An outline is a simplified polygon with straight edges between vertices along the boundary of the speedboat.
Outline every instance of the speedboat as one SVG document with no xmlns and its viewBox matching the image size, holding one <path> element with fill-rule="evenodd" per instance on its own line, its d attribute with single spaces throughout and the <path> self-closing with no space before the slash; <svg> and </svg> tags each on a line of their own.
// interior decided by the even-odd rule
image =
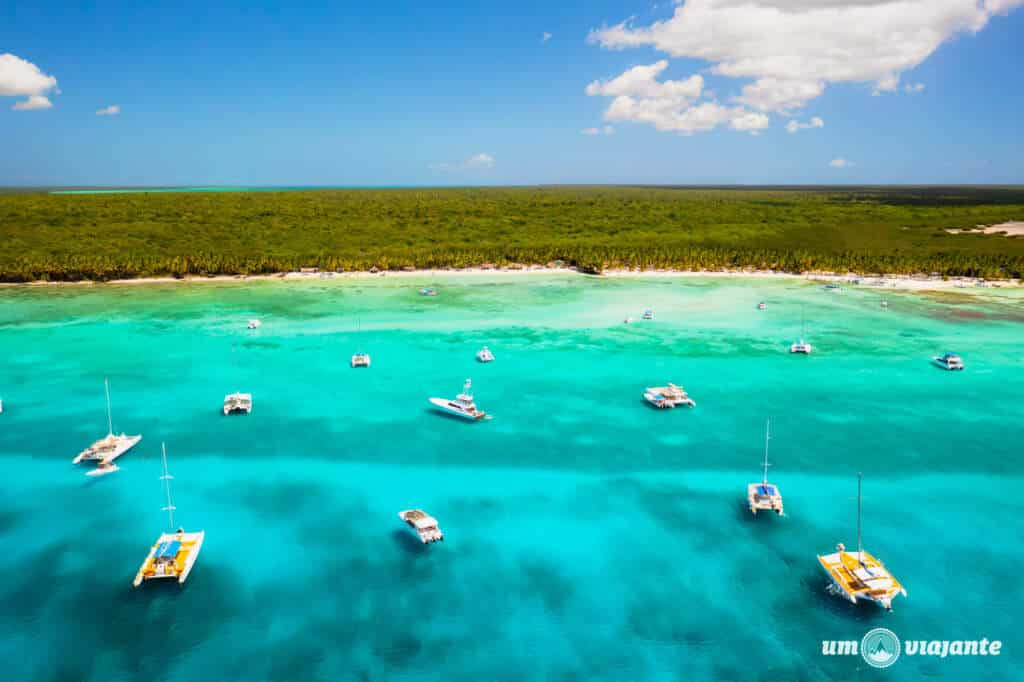
<svg viewBox="0 0 1024 682">
<path fill-rule="evenodd" d="M 402 511 L 398 513 L 399 518 L 416 531 L 423 544 L 427 544 L 444 540 L 443 534 L 439 528 L 437 520 L 423 511 L 418 509 Z"/>
<path fill-rule="evenodd" d="M 86 475 L 92 477 L 98 477 L 113 473 L 119 470 L 119 466 L 109 460 L 104 459 L 99 461 L 97 467 L 86 472 Z"/>
<path fill-rule="evenodd" d="M 432 287 L 426 287 L 419 290 L 420 295 L 431 297 L 437 296 L 438 294 L 437 290 Z"/>
<path fill-rule="evenodd" d="M 109 384 L 105 379 L 105 390 L 107 405 L 108 427 L 108 435 L 96 441 L 73 458 L 73 464 L 78 464 L 84 461 L 93 460 L 112 462 L 136 445 L 142 439 L 141 435 L 130 436 L 124 433 L 117 435 L 113 434 L 109 394 Z"/>
<path fill-rule="evenodd" d="M 494 356 L 487 346 L 484 346 L 481 350 L 477 352 L 476 357 L 477 360 L 482 363 L 488 363 L 494 361 Z"/>
<path fill-rule="evenodd" d="M 767 306 L 766 302 L 762 301 L 757 304 L 757 308 L 760 310 L 766 310 Z"/>
<path fill-rule="evenodd" d="M 932 359 L 937 366 L 950 371 L 964 370 L 964 364 L 960 356 L 956 354 L 947 352 L 940 356 L 934 356 Z"/>
<path fill-rule="evenodd" d="M 176 579 L 179 584 L 185 583 L 197 559 L 205 537 L 205 531 L 187 533 L 180 527 L 174 532 L 162 533 L 152 547 L 139 569 L 133 581 L 133 586 L 138 587 L 145 581 L 156 579 Z M 174 512 L 176 508 L 171 501 L 169 481 L 172 477 L 167 471 L 166 448 L 162 447 L 163 469 L 161 478 L 165 483 L 166 493 L 168 502 L 164 510 L 169 512 L 170 528 L 174 528 Z"/>
<path fill-rule="evenodd" d="M 842 287 L 837 284 L 833 283 L 829 283 L 824 286 L 824 290 L 835 293 L 842 291 Z"/>
<path fill-rule="evenodd" d="M 770 421 L 767 421 L 766 427 L 765 452 L 762 481 L 748 484 L 748 505 L 752 514 L 756 515 L 760 511 L 775 511 L 780 517 L 784 514 L 782 497 L 778 487 L 768 482 L 767 477 L 767 471 L 769 466 L 768 457 L 768 443 L 770 439 Z"/>
<path fill-rule="evenodd" d="M 262 323 L 259 319 L 253 319 L 248 321 L 247 328 L 251 330 L 256 329 L 260 327 Z"/>
<path fill-rule="evenodd" d="M 351 368 L 364 367 L 370 368 L 371 364 L 371 359 L 368 353 L 356 353 L 351 358 Z"/>
<path fill-rule="evenodd" d="M 878 559 L 862 549 L 860 533 L 861 489 L 861 475 L 858 473 L 858 547 L 856 552 L 848 552 L 842 543 L 838 544 L 834 553 L 818 556 L 819 563 L 831 580 L 828 591 L 855 604 L 860 600 L 873 601 L 890 611 L 892 600 L 898 595 L 907 596 L 907 591 Z"/>
<path fill-rule="evenodd" d="M 623 319 L 625 324 L 629 324 L 633 322 L 634 320 L 632 316 L 627 316 Z"/>
<path fill-rule="evenodd" d="M 653 387 L 646 387 L 643 395 L 644 399 L 651 405 L 660 409 L 670 409 L 678 406 L 695 407 L 696 403 L 687 393 L 683 388 L 669 382 L 667 386 Z"/>
<path fill-rule="evenodd" d="M 642 319 L 647 320 L 652 320 L 654 317 L 654 313 L 652 309 L 647 309 L 643 312 Z"/>
<path fill-rule="evenodd" d="M 233 393 L 225 396 L 223 406 L 223 415 L 246 413 L 247 414 L 251 413 L 253 405 L 252 393 Z"/>
<path fill-rule="evenodd" d="M 471 391 L 471 380 L 467 379 L 464 384 L 463 391 L 455 399 L 433 398 L 429 398 L 430 403 L 439 409 L 446 413 L 455 415 L 470 420 L 478 420 L 487 417 L 486 413 L 476 408 Z"/>
<path fill-rule="evenodd" d="M 805 354 L 811 354 L 812 350 L 811 344 L 807 343 L 801 338 L 798 342 L 793 343 L 790 348 L 790 353 Z"/>
<path fill-rule="evenodd" d="M 887 301 L 883 300 L 881 303 L 881 307 L 885 308 L 889 305 Z"/>
</svg>

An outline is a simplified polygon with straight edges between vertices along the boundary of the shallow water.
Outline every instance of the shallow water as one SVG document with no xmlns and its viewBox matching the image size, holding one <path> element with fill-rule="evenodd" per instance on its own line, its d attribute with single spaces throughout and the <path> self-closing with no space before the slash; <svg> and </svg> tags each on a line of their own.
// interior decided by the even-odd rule
<svg viewBox="0 0 1024 682">
<path fill-rule="evenodd" d="M 1024 294 L 1004 289 L 950 296 L 851 288 L 838 295 L 796 280 L 497 277 L 462 277 L 0 289 L 0 460 L 7 474 L 0 512 L 6 574 L 0 586 L 0 653 L 13 680 L 384 680 L 663 680 L 686 679 L 803 680 L 1021 680 L 1020 566 L 1024 557 L 1024 466 L 1021 462 Z M 864 542 L 908 587 L 892 613 L 828 596 L 815 555 L 856 543 L 856 472 L 864 471 Z M 1004 653 L 983 660 L 904 657 L 884 673 L 868 668 L 860 657 L 822 657 L 822 639 L 858 639 L 878 625 L 909 639 L 1000 639 Z M 202 555 L 186 586 L 130 584 L 153 539 L 168 526 L 159 476 L 159 442 L 167 442 L 178 524 L 208 531 Z M 105 430 L 103 378 L 110 378 L 115 429 L 145 436 L 114 475 L 91 481 L 69 460 Z M 785 495 L 787 518 L 751 517 L 743 506 L 746 484 L 759 478 L 765 417 L 772 417 L 771 477 Z M 426 397 L 454 395 L 472 376 L 477 400 L 495 419 L 472 425 L 429 412 Z M 641 402 L 642 387 L 667 381 L 683 384 L 699 404 L 694 410 L 654 411 Z M 438 516 L 447 541 L 424 549 L 403 527 L 395 513 L 419 506 Z M 223 418 L 218 411 L 225 392 L 252 391 L 256 408 L 249 417 Z M 962 353 L 968 370 L 949 374 L 928 365 L 930 357 L 947 349 Z M 787 345 L 801 333 L 801 315 L 815 355 L 790 356 Z M 357 350 L 372 353 L 372 369 L 350 370 L 348 359 Z M 479 366 L 473 353 L 487 343 L 498 361 Z M 427 283 L 439 287 L 437 299 L 416 295 Z M 655 320 L 621 323 L 653 307 Z M 263 319 L 259 331 L 244 329 L 250 317 Z"/>
</svg>

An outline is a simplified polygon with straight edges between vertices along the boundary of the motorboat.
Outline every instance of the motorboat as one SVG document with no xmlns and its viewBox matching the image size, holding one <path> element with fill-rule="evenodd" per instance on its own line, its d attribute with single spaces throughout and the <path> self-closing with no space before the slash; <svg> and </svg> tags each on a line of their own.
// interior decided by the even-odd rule
<svg viewBox="0 0 1024 682">
<path fill-rule="evenodd" d="M 783 501 L 780 490 L 776 485 L 769 483 L 767 476 L 767 471 L 769 466 L 768 457 L 768 444 L 770 440 L 770 421 L 766 421 L 766 427 L 765 450 L 762 481 L 748 484 L 748 505 L 752 514 L 756 515 L 760 511 L 774 511 L 780 516 L 784 515 Z"/>
<path fill-rule="evenodd" d="M 434 297 L 438 295 L 438 293 L 436 289 L 432 287 L 427 287 L 419 289 L 419 294 L 423 296 Z"/>
<path fill-rule="evenodd" d="M 873 601 L 888 610 L 892 610 L 892 600 L 898 595 L 907 596 L 907 591 L 899 581 L 889 572 L 880 560 L 863 550 L 861 542 L 861 474 L 858 475 L 857 518 L 857 552 L 848 552 L 842 542 L 838 544 L 834 553 L 818 556 L 819 563 L 830 579 L 829 591 L 848 600 L 855 605 L 860 600 Z"/>
<path fill-rule="evenodd" d="M 422 543 L 427 544 L 444 540 L 443 532 L 439 529 L 437 520 L 422 510 L 418 509 L 402 511 L 398 513 L 399 518 L 416 531 Z"/>
<path fill-rule="evenodd" d="M 252 319 L 248 321 L 247 328 L 251 330 L 259 328 L 262 324 L 259 319 Z"/>
<path fill-rule="evenodd" d="M 801 338 L 796 343 L 791 344 L 790 351 L 791 353 L 800 354 L 811 354 L 812 350 L 811 344 L 805 342 L 803 338 Z"/>
<path fill-rule="evenodd" d="M 205 531 L 193 532 L 186 532 L 180 527 L 174 532 L 162 533 L 152 547 L 139 569 L 133 581 L 133 586 L 138 587 L 145 581 L 156 579 L 175 579 L 180 584 L 184 583 L 192 570 L 200 552 L 205 536 Z M 169 514 L 170 527 L 174 529 L 174 512 L 176 508 L 171 501 L 169 480 L 173 477 L 167 471 L 166 448 L 162 446 L 162 458 L 163 470 L 161 478 L 165 483 L 167 506 L 162 509 Z"/>
<path fill-rule="evenodd" d="M 631 316 L 627 315 L 624 319 L 624 324 L 629 324 L 633 322 L 634 318 Z"/>
<path fill-rule="evenodd" d="M 236 414 L 247 414 L 251 413 L 253 405 L 252 393 L 233 393 L 225 396 L 223 404 L 223 415 Z"/>
<path fill-rule="evenodd" d="M 466 379 L 463 387 L 463 391 L 454 399 L 434 398 L 429 398 L 429 402 L 442 411 L 446 413 L 455 415 L 470 420 L 477 420 L 485 418 L 489 418 L 486 413 L 478 409 L 475 404 L 471 390 L 471 379 Z"/>
<path fill-rule="evenodd" d="M 642 319 L 647 320 L 652 320 L 654 317 L 654 313 L 652 309 L 647 309 L 643 312 Z"/>
<path fill-rule="evenodd" d="M 108 435 L 96 441 L 73 458 L 72 462 L 76 465 L 84 461 L 94 460 L 99 461 L 105 460 L 111 463 L 136 445 L 142 439 L 141 435 L 130 436 L 124 433 L 117 435 L 113 434 L 109 392 L 109 382 L 105 379 L 105 388 L 108 422 Z"/>
<path fill-rule="evenodd" d="M 660 409 L 670 409 L 678 406 L 695 407 L 696 403 L 687 393 L 683 388 L 669 382 L 666 386 L 650 387 L 645 388 L 643 395 L 644 399 L 651 405 Z"/>
<path fill-rule="evenodd" d="M 476 353 L 476 358 L 479 362 L 486 363 L 493 362 L 495 358 L 493 354 L 485 345 L 481 350 Z"/>
<path fill-rule="evenodd" d="M 767 308 L 767 303 L 763 301 L 757 304 L 758 311 L 759 310 L 766 310 Z"/>
<path fill-rule="evenodd" d="M 947 352 L 940 356 L 934 356 L 932 359 L 934 364 L 944 369 L 951 371 L 959 371 L 964 369 L 964 364 L 960 356 L 956 354 Z"/>
<path fill-rule="evenodd" d="M 371 359 L 369 354 L 365 353 L 356 353 L 351 358 L 351 368 L 364 367 L 369 368 L 371 365 Z"/>
</svg>

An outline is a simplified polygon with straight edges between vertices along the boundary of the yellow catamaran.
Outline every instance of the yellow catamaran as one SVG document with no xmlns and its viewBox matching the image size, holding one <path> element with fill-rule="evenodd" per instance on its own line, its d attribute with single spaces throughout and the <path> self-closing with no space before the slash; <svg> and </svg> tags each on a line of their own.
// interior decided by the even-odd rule
<svg viewBox="0 0 1024 682">
<path fill-rule="evenodd" d="M 855 604 L 862 599 L 874 601 L 884 608 L 891 610 L 891 602 L 898 595 L 907 596 L 906 588 L 886 569 L 882 562 L 862 549 L 861 540 L 861 483 L 862 475 L 858 472 L 858 511 L 857 552 L 847 552 L 843 543 L 837 544 L 837 551 L 831 554 L 818 556 L 818 560 L 832 581 L 829 587 L 830 592 L 843 597 Z"/>
<path fill-rule="evenodd" d="M 177 531 L 161 534 L 142 564 L 133 582 L 133 586 L 137 587 L 145 581 L 153 579 L 174 578 L 181 584 L 185 582 L 194 565 L 203 544 L 205 531 L 187 533 L 180 526 Z M 175 508 L 171 501 L 169 480 L 173 477 L 168 474 L 165 445 L 162 443 L 163 473 L 161 477 L 165 484 L 168 505 L 162 509 L 169 512 L 170 528 L 174 528 L 173 512 Z"/>
</svg>

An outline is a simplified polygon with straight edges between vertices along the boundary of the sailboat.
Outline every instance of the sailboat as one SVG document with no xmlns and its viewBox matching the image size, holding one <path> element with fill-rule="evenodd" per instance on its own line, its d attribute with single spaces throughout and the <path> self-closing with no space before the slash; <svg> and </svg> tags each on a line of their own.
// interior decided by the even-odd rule
<svg viewBox="0 0 1024 682">
<path fill-rule="evenodd" d="M 790 352 L 800 354 L 810 354 L 812 351 L 812 346 L 804 341 L 805 324 L 804 313 L 804 309 L 801 307 L 801 335 L 799 341 L 791 345 Z"/>
<path fill-rule="evenodd" d="M 73 464 L 78 464 L 86 460 L 95 460 L 110 463 L 136 445 L 141 439 L 142 435 L 129 436 L 125 434 L 117 435 L 113 434 L 109 386 L 109 381 L 105 379 L 105 389 L 108 424 L 108 434 L 95 442 L 80 453 L 73 460 Z"/>
<path fill-rule="evenodd" d="M 253 408 L 253 398 L 251 393 L 237 392 L 225 395 L 222 408 L 223 415 L 238 414 L 250 414 Z M 234 346 L 232 346 L 232 357 L 234 357 Z"/>
<path fill-rule="evenodd" d="M 187 533 L 180 526 L 176 531 L 161 534 L 139 569 L 132 586 L 137 587 L 144 581 L 153 579 L 174 578 L 181 584 L 185 582 L 197 559 L 204 540 L 205 532 Z M 173 478 L 168 471 L 165 444 L 162 443 L 162 474 L 160 478 L 165 482 L 167 505 L 161 509 L 168 512 L 170 528 L 174 528 L 174 512 L 176 507 L 172 504 L 169 481 Z"/>
<path fill-rule="evenodd" d="M 762 481 L 748 484 L 748 503 L 751 512 L 755 515 L 761 510 L 774 511 L 780 516 L 784 515 L 783 500 L 778 487 L 768 482 L 767 473 L 769 465 L 768 458 L 768 446 L 770 439 L 770 418 L 766 422 L 765 448 Z"/>
<path fill-rule="evenodd" d="M 862 474 L 858 473 L 857 518 L 857 552 L 848 552 L 842 543 L 837 545 L 837 552 L 818 557 L 819 562 L 831 580 L 829 592 L 843 597 L 855 604 L 861 599 L 871 600 L 888 610 L 892 609 L 891 602 L 898 595 L 907 596 L 907 591 L 902 585 L 885 567 L 880 560 L 863 550 L 861 539 L 861 488 Z"/>
</svg>

